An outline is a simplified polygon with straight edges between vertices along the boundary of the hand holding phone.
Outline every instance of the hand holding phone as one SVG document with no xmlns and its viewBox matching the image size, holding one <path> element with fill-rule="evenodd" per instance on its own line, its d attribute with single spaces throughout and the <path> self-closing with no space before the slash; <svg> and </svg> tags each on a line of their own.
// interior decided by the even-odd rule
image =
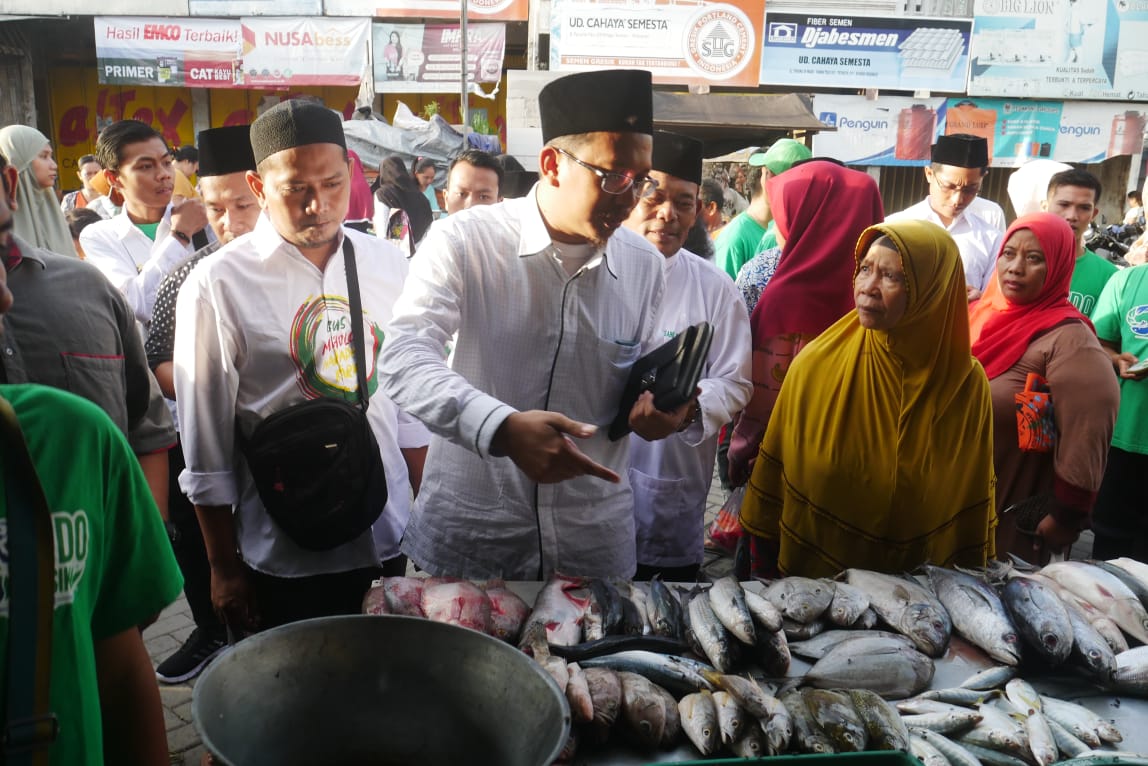
<svg viewBox="0 0 1148 766">
<path fill-rule="evenodd" d="M 1148 358 L 1145 358 L 1128 367 L 1127 369 L 1127 373 L 1132 374 L 1138 374 L 1147 370 L 1148 370 Z"/>
</svg>

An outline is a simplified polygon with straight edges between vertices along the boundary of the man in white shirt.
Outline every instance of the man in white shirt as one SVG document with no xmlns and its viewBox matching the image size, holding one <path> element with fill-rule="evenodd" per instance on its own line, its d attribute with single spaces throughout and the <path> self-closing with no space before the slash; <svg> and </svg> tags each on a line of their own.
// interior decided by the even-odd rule
<svg viewBox="0 0 1148 766">
<path fill-rule="evenodd" d="M 634 495 L 638 569 L 636 579 L 648 579 L 657 573 L 669 581 L 694 582 L 704 556 L 704 514 L 713 472 L 719 430 L 743 408 L 754 389 L 751 376 L 751 333 L 748 313 L 735 284 L 715 266 L 682 246 L 699 213 L 702 172 L 702 143 L 696 140 L 660 130 L 654 134 L 651 178 L 659 183 L 655 193 L 641 199 L 624 225 L 645 237 L 662 255 L 667 288 L 658 320 L 662 338 L 671 339 L 688 327 L 704 321 L 712 325 L 714 336 L 702 375 L 696 405 L 682 430 L 666 439 L 651 442 L 632 434 L 629 476 Z"/>
<path fill-rule="evenodd" d="M 551 572 L 628 578 L 636 568 L 632 496 L 624 474 L 629 462 L 628 440 L 609 441 L 604 427 L 613 421 L 629 371 L 642 352 L 659 343 L 657 317 L 664 290 L 661 256 L 643 239 L 621 226 L 639 199 L 651 191 L 652 97 L 650 73 L 635 69 L 572 74 L 548 84 L 538 96 L 544 144 L 539 156 L 540 180 L 527 197 L 463 211 L 435 223 L 419 250 L 386 337 L 381 369 L 385 390 L 399 406 L 424 421 L 432 432 L 425 480 L 402 545 L 415 563 L 432 574 L 472 578 L 545 579 Z M 692 401 L 670 413 L 658 412 L 647 392 L 629 413 L 632 430 L 652 440 L 673 434 L 694 406 Z M 442 351 L 456 331 L 459 337 L 449 366 Z"/>
<path fill-rule="evenodd" d="M 208 225 L 203 203 L 193 198 L 172 203 L 174 178 L 171 152 L 161 134 L 149 125 L 135 120 L 123 120 L 104 128 L 97 141 L 96 154 L 108 182 L 124 199 L 122 211 L 116 217 L 88 225 L 79 237 L 88 262 L 95 266 L 124 294 L 138 321 L 145 327 L 150 320 L 157 290 L 164 277 L 197 248 L 207 244 L 206 238 L 193 247 L 193 238 Z"/>
<path fill-rule="evenodd" d="M 932 149 L 932 164 L 925 167 L 925 176 L 929 185 L 929 196 L 924 200 L 902 211 L 887 216 L 886 221 L 907 220 L 927 220 L 944 227 L 956 242 L 963 262 L 969 302 L 978 299 L 995 273 L 995 263 L 1003 233 L 1003 216 L 997 216 L 995 210 L 973 207 L 989 165 L 988 146 L 985 138 L 966 134 L 953 134 L 939 137 Z"/>
<path fill-rule="evenodd" d="M 342 227 L 349 204 L 351 175 L 341 120 L 334 112 L 311 102 L 285 101 L 262 114 L 250 128 L 257 173 L 248 173 L 249 184 L 264 211 L 255 228 L 202 261 L 186 280 L 177 301 L 174 379 L 186 466 L 179 483 L 197 509 L 210 564 L 212 603 L 231 626 L 252 629 L 323 615 L 359 612 L 363 595 L 375 577 L 406 572 L 399 544 L 408 515 L 411 489 L 418 489 L 428 436 L 421 424 L 400 412 L 380 388 L 377 361 L 384 330 L 406 275 L 406 259 L 388 242 Z M 303 545 L 272 519 L 261 501 L 237 442 L 249 439 L 256 427 L 270 416 L 305 401 L 328 397 L 356 403 L 359 396 L 344 245 L 352 244 L 362 306 L 369 405 L 366 416 L 381 453 L 388 500 L 374 525 L 347 542 L 318 549 Z"/>
</svg>

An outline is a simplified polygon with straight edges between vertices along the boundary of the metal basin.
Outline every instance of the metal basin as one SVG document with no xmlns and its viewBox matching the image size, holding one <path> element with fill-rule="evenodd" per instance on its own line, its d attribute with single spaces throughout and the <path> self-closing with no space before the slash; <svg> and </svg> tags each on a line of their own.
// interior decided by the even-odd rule
<svg viewBox="0 0 1148 766">
<path fill-rule="evenodd" d="M 192 705 L 194 721 L 206 748 L 225 766 L 306 765 L 490 764 L 500 766 L 541 766 L 555 761 L 570 730 L 570 710 L 564 695 L 547 672 L 514 647 L 475 631 L 412 617 L 359 615 L 313 619 L 279 627 L 245 639 L 210 665 L 195 686 Z"/>
</svg>

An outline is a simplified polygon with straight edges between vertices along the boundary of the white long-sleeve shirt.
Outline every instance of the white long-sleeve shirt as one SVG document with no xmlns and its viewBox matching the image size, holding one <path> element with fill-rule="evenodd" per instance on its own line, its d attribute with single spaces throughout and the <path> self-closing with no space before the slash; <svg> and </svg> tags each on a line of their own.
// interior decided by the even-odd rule
<svg viewBox="0 0 1148 766">
<path fill-rule="evenodd" d="M 421 423 L 400 411 L 381 390 L 377 369 L 382 333 L 406 277 L 407 263 L 395 247 L 374 237 L 344 228 L 354 247 L 364 319 L 370 395 L 367 417 L 381 451 L 388 489 L 387 503 L 372 530 L 339 547 L 321 553 L 301 548 L 282 532 L 265 511 L 235 441 L 236 423 L 246 438 L 264 418 L 287 407 L 323 395 L 357 399 L 358 385 L 350 332 L 350 317 L 344 259 L 340 248 L 321 271 L 279 235 L 265 215 L 252 231 L 203 260 L 190 274 L 179 294 L 173 362 L 182 442 L 187 466 L 179 484 L 195 505 L 237 506 L 236 523 L 240 554 L 249 566 L 271 575 L 295 577 L 369 567 L 396 556 L 409 512 L 410 482 L 401 449 L 426 446 L 429 436 Z"/>
<path fill-rule="evenodd" d="M 966 283 L 983 291 L 994 276 L 996 260 L 1003 237 L 1003 232 L 990 208 L 968 206 L 946 227 L 926 199 L 912 206 L 887 216 L 886 223 L 901 220 L 926 220 L 946 229 L 956 243 L 964 266 Z M 989 212 L 989 218 L 982 217 L 982 212 Z"/>
<path fill-rule="evenodd" d="M 629 440 L 609 441 L 607 434 L 631 366 L 657 339 L 657 315 L 663 295 L 662 257 L 640 236 L 622 228 L 572 276 L 560 264 L 533 192 L 527 197 L 466 210 L 433 224 L 411 265 L 411 272 L 387 332 L 381 364 L 385 390 L 398 405 L 426 423 L 432 434 L 423 481 L 403 543 L 403 551 L 431 574 L 477 578 L 540 579 L 552 572 L 630 577 L 636 569 L 631 491 L 626 476 Z M 576 443 L 589 457 L 624 476 L 620 485 L 585 476 L 554 484 L 534 484 L 509 458 L 489 456 L 490 440 L 508 414 L 531 409 L 550 410 L 600 427 L 597 434 Z M 457 330 L 458 338 L 449 367 L 443 351 Z"/>
<path fill-rule="evenodd" d="M 702 563 L 704 555 L 704 513 L 716 456 L 718 431 L 744 407 L 752 394 L 751 355 L 752 344 L 749 317 L 739 290 L 723 271 L 685 249 L 665 260 L 666 292 L 658 322 L 660 338 L 671 339 L 689 326 L 705 321 L 713 327 L 713 339 L 699 385 L 701 418 L 684 431 L 653 443 L 631 434 L 630 481 L 633 488 L 638 562 L 645 565 L 675 567 Z"/>
<path fill-rule="evenodd" d="M 145 326 L 150 320 L 158 286 L 170 272 L 194 251 L 190 243 L 185 245 L 171 234 L 171 204 L 158 225 L 154 242 L 132 222 L 125 209 L 112 218 L 91 224 L 81 232 L 80 241 L 87 261 L 98 268 L 116 288 L 124 294 L 138 321 Z"/>
</svg>

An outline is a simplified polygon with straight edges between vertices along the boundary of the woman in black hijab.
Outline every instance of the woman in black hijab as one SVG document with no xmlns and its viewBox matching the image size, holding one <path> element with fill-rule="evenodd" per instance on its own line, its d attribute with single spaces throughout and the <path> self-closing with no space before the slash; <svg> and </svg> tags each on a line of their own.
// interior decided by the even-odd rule
<svg viewBox="0 0 1148 766">
<path fill-rule="evenodd" d="M 400 209 L 404 211 L 409 222 L 412 247 L 412 251 L 425 234 L 434 218 L 428 201 L 419 188 L 418 184 L 408 171 L 403 160 L 396 156 L 391 156 L 384 159 L 380 164 L 377 184 L 376 199 L 383 205 L 393 209 Z M 384 235 L 376 224 L 376 234 L 380 236 Z"/>
</svg>

